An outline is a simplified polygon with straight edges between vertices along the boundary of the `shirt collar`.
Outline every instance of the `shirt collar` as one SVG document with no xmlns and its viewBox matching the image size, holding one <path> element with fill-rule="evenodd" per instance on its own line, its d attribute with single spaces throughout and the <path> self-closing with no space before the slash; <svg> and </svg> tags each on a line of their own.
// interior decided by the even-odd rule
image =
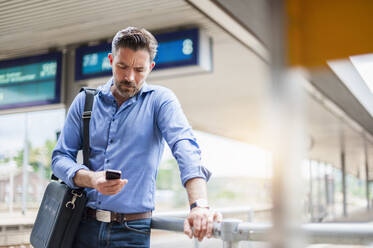
<svg viewBox="0 0 373 248">
<path fill-rule="evenodd" d="M 113 78 L 110 78 L 107 83 L 99 87 L 99 95 L 104 97 L 107 98 L 112 99 L 115 97 L 112 95 L 111 88 L 112 84 L 113 86 Z M 152 91 L 154 91 L 154 88 L 150 85 L 149 85 L 145 82 L 144 81 L 143 85 L 138 94 L 135 95 L 136 99 L 143 94 Z"/>
<path fill-rule="evenodd" d="M 113 84 L 113 78 L 110 78 L 107 83 L 99 87 L 99 89 L 101 94 L 99 95 L 102 95 L 106 97 L 111 97 L 109 96 L 113 97 L 110 89 Z"/>
<path fill-rule="evenodd" d="M 154 90 L 154 88 L 150 85 L 149 85 L 145 82 L 144 82 L 142 87 L 138 95 L 139 95 L 139 96 L 143 94 Z"/>
</svg>

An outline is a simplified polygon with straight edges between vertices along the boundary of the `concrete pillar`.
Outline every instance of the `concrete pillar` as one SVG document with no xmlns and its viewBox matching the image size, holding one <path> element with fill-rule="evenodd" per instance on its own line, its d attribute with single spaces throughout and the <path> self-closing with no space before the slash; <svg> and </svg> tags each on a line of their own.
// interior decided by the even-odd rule
<svg viewBox="0 0 373 248">
<path fill-rule="evenodd" d="M 66 105 L 66 109 L 68 110 L 71 104 L 75 97 L 79 92 L 80 88 L 85 85 L 80 84 L 75 82 L 75 50 L 77 46 L 75 45 L 71 45 L 67 47 L 66 52 L 65 61 L 64 59 L 65 64 L 64 65 L 66 69 L 65 72 L 65 77 L 64 90 L 63 92 L 65 93 L 64 98 L 64 102 Z M 66 111 L 66 115 L 67 113 L 69 111 Z"/>
<path fill-rule="evenodd" d="M 310 187 L 309 196 L 309 208 L 311 221 L 313 221 L 314 217 L 313 204 L 313 173 L 312 166 L 313 164 L 311 160 L 309 160 L 309 189 Z"/>
<path fill-rule="evenodd" d="M 341 139 L 341 150 L 340 155 L 341 163 L 342 181 L 342 185 L 343 203 L 343 216 L 346 217 L 347 217 L 347 195 L 346 174 L 346 170 L 345 151 L 345 144 L 344 137 L 342 134 Z"/>
<path fill-rule="evenodd" d="M 318 222 L 321 215 L 322 197 L 322 178 L 321 163 L 319 160 L 317 163 L 317 177 L 316 175 L 317 182 L 316 180 L 317 186 L 317 220 Z"/>
<path fill-rule="evenodd" d="M 305 138 L 303 126 L 304 122 L 303 96 L 304 92 L 301 86 L 302 77 L 295 71 L 290 69 L 287 65 L 287 46 L 285 6 L 285 1 L 279 0 L 270 0 L 271 38 L 271 44 L 270 48 L 271 56 L 271 82 L 269 91 L 271 104 L 271 125 L 269 129 L 271 134 L 271 150 L 273 158 L 272 198 L 273 204 L 273 228 L 270 239 L 272 248 L 295 248 L 302 247 L 303 240 L 299 230 L 302 210 L 299 207 L 299 200 L 301 197 L 302 187 L 301 172 L 300 168 L 305 155 Z"/>
<path fill-rule="evenodd" d="M 367 209 L 368 211 L 371 208 L 370 203 L 370 197 L 369 180 L 369 166 L 368 149 L 368 144 L 366 139 L 364 139 L 364 151 L 365 169 L 365 175 L 366 191 Z"/>
<path fill-rule="evenodd" d="M 23 158 L 22 171 L 22 214 L 24 215 L 26 214 L 27 206 L 28 185 L 28 170 L 29 162 L 28 155 L 29 157 L 28 142 L 29 144 L 28 135 L 28 113 L 25 113 L 25 121 L 24 123 L 25 127 L 24 146 Z"/>
</svg>

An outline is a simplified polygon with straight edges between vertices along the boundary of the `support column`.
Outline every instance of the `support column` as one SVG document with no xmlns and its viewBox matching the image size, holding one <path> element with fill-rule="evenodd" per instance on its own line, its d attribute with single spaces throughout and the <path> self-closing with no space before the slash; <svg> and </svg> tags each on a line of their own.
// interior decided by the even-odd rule
<svg viewBox="0 0 373 248">
<path fill-rule="evenodd" d="M 317 202 L 316 221 L 319 222 L 320 222 L 321 211 L 322 207 L 322 177 L 321 166 L 321 162 L 319 161 L 317 161 L 317 177 L 316 175 L 317 181 Z"/>
<path fill-rule="evenodd" d="M 299 71 L 290 70 L 287 63 L 287 50 L 286 11 L 285 1 L 281 0 L 272 0 L 268 2 L 270 6 L 271 28 L 271 82 L 269 92 L 269 98 L 270 104 L 269 109 L 271 120 L 269 121 L 268 134 L 270 134 L 269 145 L 272 155 L 273 166 L 272 189 L 273 213 L 272 211 L 273 229 L 270 235 L 271 248 L 296 248 L 303 247 L 303 236 L 300 231 L 301 209 L 299 206 L 299 199 L 301 198 L 302 188 L 301 172 L 300 168 L 305 155 L 305 146 L 306 142 L 304 128 L 303 89 L 301 88 L 303 77 L 299 75 Z"/>
<path fill-rule="evenodd" d="M 22 214 L 25 215 L 27 210 L 27 205 L 28 187 L 28 175 L 29 157 L 28 159 L 29 154 L 29 150 L 28 143 L 29 143 L 28 136 L 28 113 L 25 113 L 25 124 L 24 122 L 25 127 L 24 146 L 23 158 L 22 171 Z"/>
<path fill-rule="evenodd" d="M 309 207 L 311 222 L 314 220 L 313 199 L 313 181 L 312 164 L 313 164 L 311 160 L 309 160 L 309 185 L 310 189 L 309 194 Z"/>
<path fill-rule="evenodd" d="M 369 165 L 368 150 L 368 146 L 366 138 L 364 138 L 364 151 L 365 169 L 365 174 L 366 190 L 367 208 L 367 210 L 369 210 L 371 206 L 370 205 L 370 197 L 369 180 Z"/>
<path fill-rule="evenodd" d="M 342 133 L 341 140 L 341 151 L 340 155 L 341 163 L 342 181 L 342 185 L 343 203 L 343 216 L 346 217 L 347 217 L 347 203 L 346 178 L 346 172 L 345 153 L 345 143 L 343 134 Z"/>
<path fill-rule="evenodd" d="M 66 48 L 65 53 L 65 58 L 64 62 L 65 67 L 64 76 L 65 81 L 63 89 L 64 95 L 64 102 L 66 105 L 66 115 L 67 113 L 69 108 L 75 97 L 79 92 L 80 88 L 86 86 L 86 84 L 84 83 L 79 83 L 75 82 L 75 50 L 77 47 L 77 45 L 70 45 Z"/>
</svg>

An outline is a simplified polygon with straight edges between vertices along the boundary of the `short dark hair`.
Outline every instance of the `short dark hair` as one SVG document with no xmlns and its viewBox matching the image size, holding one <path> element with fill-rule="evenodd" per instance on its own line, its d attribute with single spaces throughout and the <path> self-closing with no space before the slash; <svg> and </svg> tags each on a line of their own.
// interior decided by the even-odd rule
<svg viewBox="0 0 373 248">
<path fill-rule="evenodd" d="M 156 55 L 158 43 L 154 36 L 150 32 L 143 28 L 128 27 L 124 29 L 117 32 L 112 41 L 112 53 L 115 54 L 119 48 L 128 48 L 132 49 L 136 51 L 140 49 L 144 49 L 148 51 L 150 56 L 150 60 L 153 61 Z"/>
</svg>

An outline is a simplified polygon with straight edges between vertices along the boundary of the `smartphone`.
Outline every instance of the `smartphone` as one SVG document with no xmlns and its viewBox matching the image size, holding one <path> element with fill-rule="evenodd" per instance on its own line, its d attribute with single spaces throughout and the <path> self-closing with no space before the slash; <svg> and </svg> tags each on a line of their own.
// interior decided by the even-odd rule
<svg viewBox="0 0 373 248">
<path fill-rule="evenodd" d="M 108 169 L 107 171 L 106 169 L 106 180 L 120 179 L 121 177 L 121 171 L 117 170 Z"/>
</svg>

